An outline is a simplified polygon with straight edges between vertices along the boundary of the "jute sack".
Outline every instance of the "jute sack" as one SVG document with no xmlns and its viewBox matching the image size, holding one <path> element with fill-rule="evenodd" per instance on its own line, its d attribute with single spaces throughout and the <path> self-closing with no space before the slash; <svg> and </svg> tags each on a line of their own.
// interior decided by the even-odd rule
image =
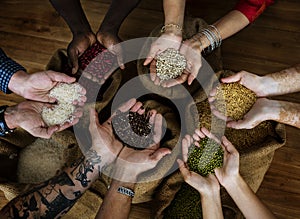
<svg viewBox="0 0 300 219">
<path fill-rule="evenodd" d="M 167 89 L 156 85 L 151 81 L 150 77 L 143 77 L 142 82 L 145 88 L 155 93 L 163 95 L 170 99 L 179 99 L 184 98 L 191 93 L 192 95 L 203 86 L 205 86 L 204 84 L 200 85 L 196 80 L 189 86 L 186 82 L 183 84 L 184 88 L 188 93 L 182 91 L 183 88 L 180 86 L 175 86 Z M 190 38 L 197 33 L 203 28 L 207 27 L 208 24 L 203 20 L 199 18 L 194 18 L 186 17 L 184 22 L 183 31 L 183 41 Z M 204 56 L 206 60 L 210 65 L 215 72 L 221 70 L 223 66 L 221 58 L 221 51 L 219 47 L 215 51 L 208 55 Z M 144 45 L 140 57 L 145 56 L 144 57 L 148 54 L 151 44 L 155 41 L 156 37 L 160 37 L 162 25 L 159 25 L 150 33 L 149 38 Z M 139 59 L 137 63 L 137 69 L 139 75 L 149 75 L 150 71 L 149 66 L 144 66 L 143 64 L 145 59 Z"/>
<path fill-rule="evenodd" d="M 180 134 L 180 129 L 179 122 L 176 117 L 176 115 L 171 108 L 167 106 L 162 103 L 155 100 L 148 100 L 144 102 L 144 106 L 150 109 L 156 109 L 158 113 L 162 114 L 166 122 L 166 132 L 165 136 L 162 140 L 160 146 L 163 147 L 168 148 L 172 150 L 172 154 L 165 157 L 159 162 L 154 171 L 150 171 L 143 174 L 139 177 L 139 181 L 142 181 L 136 185 L 135 190 L 135 195 L 131 203 L 140 203 L 149 201 L 153 199 L 153 194 L 158 185 L 160 184 L 163 178 L 173 166 L 176 160 L 177 156 L 179 152 L 179 146 L 175 147 L 178 142 Z M 100 192 L 102 197 L 106 194 L 107 188 L 110 183 L 112 179 L 104 175 L 103 178 L 92 185 L 92 189 Z"/>
<path fill-rule="evenodd" d="M 227 128 L 225 130 L 225 134 L 237 149 L 240 154 L 240 172 L 242 176 L 254 192 L 257 191 L 272 161 L 275 150 L 284 145 L 286 140 L 285 127 L 284 125 L 277 123 L 268 121 L 251 130 L 235 130 Z M 187 106 L 186 115 L 186 125 L 189 133 L 192 134 L 196 128 L 203 126 L 216 133 L 224 127 L 225 123 L 211 114 L 209 104 L 207 100 L 207 96 L 204 91 L 200 90 L 194 95 L 194 102 Z M 155 198 L 157 206 L 154 208 L 156 218 L 161 218 L 165 216 L 165 210 L 172 202 L 177 192 L 180 190 L 183 179 L 180 175 L 180 171 L 178 171 L 163 182 L 155 194 Z M 234 212 L 235 216 L 233 217 L 231 213 L 228 218 L 238 218 L 242 215 L 239 210 L 225 190 L 221 189 L 222 206 L 226 209 Z M 235 73 L 228 71 L 221 71 L 216 74 L 220 76 L 228 76 Z"/>
</svg>

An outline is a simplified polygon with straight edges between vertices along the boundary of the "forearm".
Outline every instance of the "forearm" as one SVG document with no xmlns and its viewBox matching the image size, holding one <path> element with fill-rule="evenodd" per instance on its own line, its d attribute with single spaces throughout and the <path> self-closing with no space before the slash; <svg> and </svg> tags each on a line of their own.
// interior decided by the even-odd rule
<svg viewBox="0 0 300 219">
<path fill-rule="evenodd" d="M 279 111 L 280 111 L 279 118 L 277 119 L 275 119 L 275 121 L 289 125 L 299 128 L 300 128 L 300 104 L 298 103 L 292 103 L 284 101 L 276 101 L 280 108 Z"/>
<path fill-rule="evenodd" d="M 105 196 L 104 200 L 97 214 L 96 219 L 101 219 L 103 218 L 108 219 L 112 219 L 116 218 L 121 219 L 127 219 L 129 215 L 130 211 L 132 198 L 123 194 L 117 192 L 118 188 L 121 186 L 133 190 L 134 190 L 135 183 L 126 183 L 114 180 L 113 180 L 108 191 Z"/>
<path fill-rule="evenodd" d="M 300 91 L 300 64 L 297 66 L 274 73 L 266 75 L 267 76 L 262 77 L 262 82 L 265 86 L 267 91 L 267 96 L 281 95 L 289 93 L 298 92 Z"/>
<path fill-rule="evenodd" d="M 86 155 L 86 158 L 82 158 L 81 160 L 67 168 L 59 175 L 45 182 L 24 194 L 19 196 L 10 202 L 1 210 L 0 215 L 1 218 L 41 218 L 39 217 L 48 218 L 56 218 L 61 216 L 69 210 L 98 177 L 101 169 L 104 164 L 101 157 L 94 150 L 90 150 Z"/>
<path fill-rule="evenodd" d="M 125 18 L 129 15 L 132 10 L 139 4 L 141 0 L 112 0 L 111 4 L 102 23 L 100 28 L 100 32 L 109 32 L 113 34 L 117 35 L 120 27 Z"/>
<path fill-rule="evenodd" d="M 92 32 L 91 28 L 84 12 L 81 5 L 80 0 L 50 0 L 50 1 L 53 6 L 66 22 L 74 35 L 76 35 L 84 33 Z"/>
<path fill-rule="evenodd" d="M 220 190 L 213 192 L 212 193 L 205 196 L 206 195 L 201 195 L 201 199 L 202 211 L 203 219 L 219 219 L 223 218 L 222 207 L 221 205 Z"/>
<path fill-rule="evenodd" d="M 249 21 L 244 14 L 236 10 L 233 10 L 213 24 L 215 26 L 219 33 L 222 40 L 223 40 L 233 35 L 241 30 L 246 27 L 249 23 Z M 210 42 L 208 38 L 201 32 L 197 34 L 191 39 L 196 46 L 197 43 L 199 47 L 200 45 L 202 50 L 203 50 L 210 46 Z M 218 34 L 214 29 L 211 29 L 217 36 Z"/>
<path fill-rule="evenodd" d="M 185 0 L 164 0 L 163 3 L 164 12 L 165 16 L 165 25 L 172 24 L 178 25 L 181 27 L 183 27 L 184 16 L 185 8 Z M 182 31 L 174 27 L 170 26 L 171 27 L 166 27 L 165 32 L 166 33 L 171 33 L 178 36 L 182 36 Z"/>
<path fill-rule="evenodd" d="M 267 219 L 272 219 L 276 217 L 272 214 L 272 213 L 259 199 L 251 189 L 246 183 L 241 176 L 239 176 L 235 179 L 230 181 L 231 182 L 227 185 L 223 185 L 231 197 L 237 205 L 245 217 L 245 218 L 250 219 L 262 218 Z"/>
</svg>

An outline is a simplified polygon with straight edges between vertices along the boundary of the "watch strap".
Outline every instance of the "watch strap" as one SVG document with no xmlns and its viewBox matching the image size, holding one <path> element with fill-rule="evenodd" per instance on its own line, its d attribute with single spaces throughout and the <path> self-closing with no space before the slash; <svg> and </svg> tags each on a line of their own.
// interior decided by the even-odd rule
<svg viewBox="0 0 300 219">
<path fill-rule="evenodd" d="M 15 129 L 10 129 L 7 125 L 5 121 L 4 115 L 5 111 L 8 106 L 6 105 L 2 106 L 0 106 L 0 136 L 4 136 L 8 134 L 13 132 L 14 130 Z"/>
<path fill-rule="evenodd" d="M 135 194 L 131 189 L 121 186 L 120 186 L 117 191 L 121 194 L 128 196 L 133 198 Z"/>
</svg>

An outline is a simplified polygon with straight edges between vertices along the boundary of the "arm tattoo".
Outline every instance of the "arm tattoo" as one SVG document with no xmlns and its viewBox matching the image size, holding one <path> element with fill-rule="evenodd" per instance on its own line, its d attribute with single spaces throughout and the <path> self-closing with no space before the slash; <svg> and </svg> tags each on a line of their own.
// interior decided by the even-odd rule
<svg viewBox="0 0 300 219">
<path fill-rule="evenodd" d="M 90 181 L 87 176 L 88 172 L 93 172 L 94 169 L 96 164 L 100 164 L 101 162 L 101 157 L 97 154 L 95 150 L 91 150 L 86 153 L 86 160 L 80 163 L 79 166 L 79 171 L 76 175 L 76 177 L 75 179 L 79 181 L 83 187 L 87 187 Z"/>
<path fill-rule="evenodd" d="M 83 158 L 71 166 L 71 168 L 67 169 L 59 175 L 37 186 L 24 194 L 17 197 L 2 209 L 0 213 L 0 218 L 9 218 L 20 219 L 35 218 L 48 219 L 59 218 L 71 209 L 71 208 L 81 196 L 84 191 L 91 185 L 91 182 L 98 178 L 98 171 L 94 173 L 94 171 L 96 164 L 100 171 L 101 157 L 93 150 L 89 150 L 85 159 Z"/>
</svg>

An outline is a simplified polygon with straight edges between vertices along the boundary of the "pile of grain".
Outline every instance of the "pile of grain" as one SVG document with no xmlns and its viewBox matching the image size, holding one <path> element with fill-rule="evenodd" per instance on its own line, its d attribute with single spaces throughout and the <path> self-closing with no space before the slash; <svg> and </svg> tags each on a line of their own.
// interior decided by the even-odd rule
<svg viewBox="0 0 300 219">
<path fill-rule="evenodd" d="M 235 120 L 239 120 L 243 118 L 246 113 L 250 110 L 256 101 L 256 94 L 242 85 L 238 83 L 231 83 L 227 84 L 220 84 L 216 89 L 216 94 L 215 96 L 216 100 L 214 104 L 217 110 L 229 117 Z"/>
<path fill-rule="evenodd" d="M 51 108 L 44 107 L 42 111 L 42 117 L 44 121 L 48 126 L 55 125 L 60 125 L 65 123 L 66 122 L 70 122 L 74 119 L 73 114 L 74 113 L 76 108 L 73 104 L 74 100 L 79 100 L 82 95 L 80 92 L 81 92 L 83 88 L 77 83 L 70 84 L 64 83 L 59 83 L 58 85 L 53 88 L 50 92 L 50 97 L 52 97 L 56 98 L 57 102 L 58 103 Z"/>
<path fill-rule="evenodd" d="M 209 173 L 213 173 L 215 168 L 221 167 L 223 163 L 223 151 L 219 144 L 217 143 L 213 140 L 206 137 L 199 142 L 199 147 L 192 145 L 189 149 L 188 159 L 187 163 L 190 170 L 195 172 L 203 176 L 207 176 Z"/>
<path fill-rule="evenodd" d="M 199 115 L 199 123 L 198 127 L 205 127 L 209 130 L 213 129 L 216 130 L 220 130 L 220 132 L 225 129 L 225 135 L 232 143 L 237 149 L 240 153 L 246 150 L 251 149 L 251 147 L 258 145 L 263 142 L 268 135 L 275 135 L 275 130 L 271 121 L 265 121 L 261 123 L 253 129 L 239 129 L 225 128 L 225 124 L 223 120 L 219 119 L 211 113 L 209 103 L 206 99 L 205 101 L 201 102 L 196 105 Z"/>
<path fill-rule="evenodd" d="M 169 48 L 157 56 L 156 67 L 156 73 L 158 77 L 162 80 L 167 80 L 171 79 L 176 78 L 181 75 L 187 64 L 185 57 L 178 52 L 180 51 L 170 48 Z"/>
<path fill-rule="evenodd" d="M 195 218 L 200 219 L 202 218 L 202 211 L 199 192 L 192 187 L 185 183 L 183 183 L 179 191 L 177 192 L 175 197 L 171 203 L 165 211 L 164 215 L 164 219 L 192 219 L 190 218 L 197 219 Z"/>
<path fill-rule="evenodd" d="M 112 120 L 112 124 L 115 135 L 125 144 L 130 147 L 139 148 L 145 148 L 152 144 L 153 138 L 153 126 L 149 122 L 149 115 L 146 109 L 145 113 L 140 115 L 136 112 L 120 112 L 119 110 Z"/>
</svg>

